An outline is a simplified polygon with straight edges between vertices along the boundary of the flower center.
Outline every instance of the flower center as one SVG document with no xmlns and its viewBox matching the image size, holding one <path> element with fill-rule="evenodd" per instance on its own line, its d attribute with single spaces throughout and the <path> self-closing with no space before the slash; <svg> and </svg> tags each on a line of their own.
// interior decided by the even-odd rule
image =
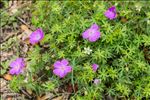
<svg viewBox="0 0 150 100">
<path fill-rule="evenodd" d="M 61 70 L 64 71 L 65 69 L 64 65 L 63 67 L 62 65 Z"/>
<path fill-rule="evenodd" d="M 92 36 L 94 32 L 94 30 L 90 30 L 92 31 L 89 31 L 89 36 Z"/>
<path fill-rule="evenodd" d="M 38 40 L 41 38 L 40 34 L 38 34 L 34 37 Z"/>
<path fill-rule="evenodd" d="M 15 70 L 17 70 L 18 72 L 19 68 L 19 64 L 16 64 L 15 68 L 14 66 Z"/>
</svg>

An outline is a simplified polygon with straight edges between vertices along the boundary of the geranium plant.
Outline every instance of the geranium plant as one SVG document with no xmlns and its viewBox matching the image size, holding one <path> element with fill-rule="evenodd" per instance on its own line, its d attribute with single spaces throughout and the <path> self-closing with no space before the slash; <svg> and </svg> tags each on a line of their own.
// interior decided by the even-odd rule
<svg viewBox="0 0 150 100">
<path fill-rule="evenodd" d="M 150 7 L 146 1 L 141 2 L 142 7 L 138 13 L 135 8 L 136 2 L 122 2 L 116 1 L 112 2 L 96 1 L 55 1 L 37 1 L 33 8 L 32 19 L 32 24 L 36 27 L 41 29 L 38 29 L 30 35 L 30 43 L 34 45 L 32 49 L 28 52 L 26 65 L 24 74 L 19 75 L 13 77 L 18 77 L 19 80 L 24 80 L 25 77 L 29 76 L 26 81 L 26 83 L 22 82 L 17 85 L 33 90 L 37 95 L 44 94 L 48 91 L 53 91 L 57 88 L 70 93 L 70 99 L 75 100 L 98 100 L 103 99 L 109 97 L 116 99 L 137 99 L 135 100 L 148 99 L 150 96 L 150 63 L 147 56 L 149 51 L 144 50 L 149 50 L 150 44 L 150 28 L 145 24 L 149 17 L 149 11 Z M 11 74 L 19 74 L 24 66 L 25 65 L 21 62 L 17 60 L 10 65 L 11 68 L 10 71 Z M 12 80 L 11 85 L 12 89 L 16 90 L 16 83 Z M 56 94 L 62 94 L 59 90 Z M 46 48 L 45 45 L 49 45 Z"/>
</svg>

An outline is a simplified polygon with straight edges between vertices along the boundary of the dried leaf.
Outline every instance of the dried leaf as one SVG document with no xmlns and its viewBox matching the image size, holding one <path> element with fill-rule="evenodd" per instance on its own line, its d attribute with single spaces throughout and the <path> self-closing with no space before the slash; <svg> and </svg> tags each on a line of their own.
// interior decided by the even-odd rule
<svg viewBox="0 0 150 100">
<path fill-rule="evenodd" d="M 12 75 L 8 74 L 6 74 L 2 77 L 5 77 L 3 78 L 9 81 L 12 80 Z"/>
<path fill-rule="evenodd" d="M 12 100 L 12 97 L 10 96 L 6 98 L 8 99 L 6 100 Z"/>
<path fill-rule="evenodd" d="M 58 96 L 60 97 L 53 98 L 52 100 L 63 100 L 63 96 Z"/>
<path fill-rule="evenodd" d="M 32 94 L 32 90 L 30 89 L 26 89 L 27 92 L 31 95 Z"/>
<path fill-rule="evenodd" d="M 21 25 L 21 29 L 24 31 L 22 35 L 22 39 L 24 43 L 25 42 L 27 44 L 31 43 L 29 41 L 29 37 L 32 32 L 26 25 Z"/>
<path fill-rule="evenodd" d="M 23 43 L 30 44 L 29 38 L 27 38 L 22 41 L 25 42 Z"/>
<path fill-rule="evenodd" d="M 33 32 L 25 25 L 21 25 L 21 29 L 23 30 L 26 35 L 26 36 L 30 37 L 28 36 Z"/>
<path fill-rule="evenodd" d="M 41 100 L 40 97 L 41 96 L 37 96 L 36 100 Z"/>
<path fill-rule="evenodd" d="M 20 26 L 23 31 L 29 30 L 27 26 L 26 25 L 22 25 Z"/>
<path fill-rule="evenodd" d="M 47 93 L 47 94 L 41 97 L 40 96 L 40 100 L 45 100 L 50 99 L 54 97 L 54 94 L 50 93 Z"/>
</svg>

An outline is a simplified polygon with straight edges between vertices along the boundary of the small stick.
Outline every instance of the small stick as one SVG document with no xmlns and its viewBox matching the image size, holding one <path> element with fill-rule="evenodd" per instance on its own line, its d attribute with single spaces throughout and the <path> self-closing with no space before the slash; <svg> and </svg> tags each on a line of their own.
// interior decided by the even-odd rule
<svg viewBox="0 0 150 100">
<path fill-rule="evenodd" d="M 29 97 L 31 99 L 32 98 L 27 92 L 22 89 L 20 89 L 22 93 Z"/>
<path fill-rule="evenodd" d="M 22 18 L 18 17 L 15 17 L 19 20 L 29 28 L 33 31 L 33 30 Z"/>
<path fill-rule="evenodd" d="M 0 40 L 0 42 L 1 44 L 6 41 L 10 38 L 17 34 L 19 31 L 12 33 L 7 35 L 3 40 Z"/>
</svg>

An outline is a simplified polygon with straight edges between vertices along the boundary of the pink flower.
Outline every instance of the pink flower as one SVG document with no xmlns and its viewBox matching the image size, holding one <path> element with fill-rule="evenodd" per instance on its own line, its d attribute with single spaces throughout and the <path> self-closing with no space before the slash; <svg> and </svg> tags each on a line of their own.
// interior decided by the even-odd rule
<svg viewBox="0 0 150 100">
<path fill-rule="evenodd" d="M 94 79 L 94 84 L 97 85 L 102 81 L 99 79 Z"/>
<path fill-rule="evenodd" d="M 98 40 L 100 38 L 100 34 L 101 34 L 99 31 L 100 28 L 99 27 L 97 24 L 93 24 L 93 25 L 82 33 L 82 37 L 85 39 L 89 40 L 90 42 L 94 42 Z"/>
<path fill-rule="evenodd" d="M 37 29 L 37 30 L 31 33 L 30 38 L 30 43 L 34 45 L 35 44 L 42 40 L 44 38 L 44 34 L 42 30 L 43 29 Z"/>
<path fill-rule="evenodd" d="M 9 73 L 13 75 L 16 74 L 17 75 L 23 72 L 23 68 L 25 67 L 25 63 L 23 58 L 17 58 L 17 59 L 11 62 L 10 65 L 11 69 L 10 69 Z"/>
<path fill-rule="evenodd" d="M 106 17 L 110 19 L 111 20 L 115 19 L 117 16 L 116 8 L 117 7 L 113 6 L 111 7 L 104 13 Z"/>
<path fill-rule="evenodd" d="M 54 68 L 53 73 L 61 78 L 65 77 L 66 75 L 72 71 L 72 67 L 67 64 L 69 64 L 68 60 L 64 59 L 63 58 L 60 62 L 59 60 L 54 63 Z"/>
<path fill-rule="evenodd" d="M 100 65 L 95 64 L 92 64 L 92 68 L 94 72 L 96 72 L 99 66 Z"/>
</svg>

